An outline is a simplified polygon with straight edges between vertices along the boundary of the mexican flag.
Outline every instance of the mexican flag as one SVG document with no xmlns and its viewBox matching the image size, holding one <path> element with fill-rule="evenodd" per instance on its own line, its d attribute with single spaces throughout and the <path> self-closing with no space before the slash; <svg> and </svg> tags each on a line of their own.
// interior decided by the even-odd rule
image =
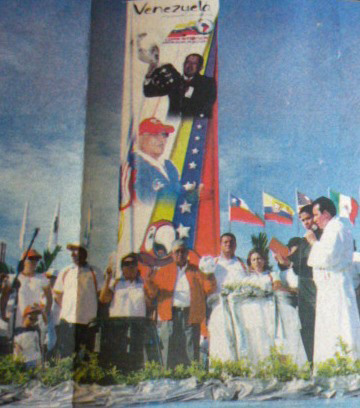
<svg viewBox="0 0 360 408">
<path fill-rule="evenodd" d="M 341 217 L 345 218 L 349 218 L 350 222 L 354 225 L 358 212 L 358 208 L 359 206 L 356 200 L 353 198 L 334 191 L 330 189 L 330 198 L 335 204 L 337 210 L 337 214 Z"/>
</svg>

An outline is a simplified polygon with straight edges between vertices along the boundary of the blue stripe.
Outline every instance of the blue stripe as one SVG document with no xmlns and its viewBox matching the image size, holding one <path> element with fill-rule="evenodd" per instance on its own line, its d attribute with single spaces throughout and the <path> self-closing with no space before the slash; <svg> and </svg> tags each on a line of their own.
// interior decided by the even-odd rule
<svg viewBox="0 0 360 408">
<path fill-rule="evenodd" d="M 186 240 L 188 248 L 193 248 L 195 241 L 195 233 L 197 226 L 197 221 L 199 205 L 198 189 L 201 182 L 201 178 L 204 156 L 208 122 L 208 118 L 194 118 L 188 146 L 185 158 L 183 170 L 181 178 L 181 183 L 183 186 L 187 182 L 196 182 L 196 190 L 187 192 L 183 188 L 177 200 L 173 221 L 176 229 L 180 223 L 184 226 L 190 227 L 189 236 Z M 216 24 L 205 72 L 207 76 L 214 76 L 215 63 L 216 59 L 216 42 L 217 24 Z M 183 215 L 179 206 L 183 204 L 184 200 L 191 204 L 191 213 L 186 212 Z M 193 160 L 197 165 L 196 169 L 189 169 L 189 165 Z M 194 155 L 191 150 L 196 148 L 200 151 Z M 194 139 L 197 135 L 201 138 L 198 140 Z M 198 129 L 199 125 L 202 128 Z"/>
</svg>

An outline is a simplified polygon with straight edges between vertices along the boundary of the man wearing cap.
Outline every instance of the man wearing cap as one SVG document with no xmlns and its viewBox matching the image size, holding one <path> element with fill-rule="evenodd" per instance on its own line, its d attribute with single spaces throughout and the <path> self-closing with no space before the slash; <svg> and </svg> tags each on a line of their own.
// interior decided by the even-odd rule
<svg viewBox="0 0 360 408">
<path fill-rule="evenodd" d="M 198 270 L 196 266 L 189 263 L 187 258 L 188 252 L 185 242 L 181 240 L 175 240 L 172 245 L 172 253 L 174 262 L 163 267 L 148 276 L 144 285 L 147 296 L 151 299 L 157 299 L 157 309 L 160 328 L 160 337 L 162 344 L 163 365 L 168 368 L 181 364 L 189 365 L 191 361 L 199 359 L 200 324 L 205 318 L 206 308 L 205 297 L 216 290 L 216 281 L 213 273 L 206 274 Z"/>
<path fill-rule="evenodd" d="M 208 118 L 212 116 L 212 107 L 216 99 L 216 84 L 214 79 L 200 74 L 204 62 L 203 57 L 199 54 L 193 53 L 186 56 L 183 66 L 183 76 L 176 70 L 172 64 L 167 64 L 157 67 L 157 61 L 149 64 L 149 68 L 143 86 L 143 92 L 146 97 L 163 96 L 168 95 L 169 99 L 169 107 L 168 116 L 173 116 L 192 117 L 196 116 Z"/>
<path fill-rule="evenodd" d="M 157 197 L 166 200 L 171 201 L 176 198 L 181 188 L 177 169 L 170 160 L 164 159 L 162 156 L 164 152 L 168 137 L 170 133 L 174 132 L 174 127 L 163 123 L 154 117 L 143 120 L 139 125 L 138 140 L 138 150 L 135 155 L 135 164 L 136 170 L 135 187 L 136 197 L 141 201 L 145 203 L 150 204 L 154 202 Z"/>
<path fill-rule="evenodd" d="M 93 351 L 95 339 L 95 330 L 88 325 L 97 317 L 98 299 L 98 294 L 101 288 L 103 281 L 103 275 L 98 269 L 88 264 L 87 259 L 87 250 L 81 243 L 69 243 L 66 248 L 71 252 L 73 264 L 60 271 L 55 283 L 54 290 L 54 295 L 56 302 L 61 306 L 60 317 L 58 347 L 59 353 L 61 357 L 68 357 L 74 352 L 80 352 L 81 346 L 85 346 L 88 351 Z"/>
<path fill-rule="evenodd" d="M 34 249 L 30 249 L 26 256 L 26 251 L 23 255 L 24 260 L 24 266 L 17 279 L 20 285 L 18 292 L 18 302 L 16 316 L 15 327 L 22 327 L 23 315 L 25 309 L 28 305 L 37 307 L 40 305 L 44 306 L 45 315 L 47 315 L 51 309 L 52 299 L 51 289 L 49 283 L 44 275 L 35 273 L 37 265 L 42 256 Z M 9 279 L 4 288 L 1 297 L 1 316 L 4 321 L 10 321 L 6 315 L 6 308 L 11 293 L 12 281 Z"/>
<path fill-rule="evenodd" d="M 110 303 L 109 310 L 109 320 L 104 323 L 104 336 L 102 340 L 101 353 L 102 358 L 105 362 L 109 362 L 124 370 L 129 371 L 142 368 L 144 359 L 143 352 L 143 343 L 145 327 L 146 306 L 143 282 L 140 276 L 137 257 L 136 253 L 130 253 L 122 258 L 121 263 L 122 276 L 113 278 L 113 269 L 111 265 L 107 266 L 105 282 L 100 293 L 100 301 L 103 303 Z"/>
</svg>

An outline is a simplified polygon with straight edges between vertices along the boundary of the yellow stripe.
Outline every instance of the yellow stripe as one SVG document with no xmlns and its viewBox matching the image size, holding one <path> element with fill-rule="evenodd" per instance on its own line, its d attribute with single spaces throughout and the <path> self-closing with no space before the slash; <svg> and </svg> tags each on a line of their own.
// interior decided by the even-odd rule
<svg viewBox="0 0 360 408">
<path fill-rule="evenodd" d="M 294 215 L 295 212 L 294 211 L 287 203 L 283 202 L 272 196 L 266 193 L 263 193 L 263 200 L 264 206 L 275 207 L 273 206 L 277 205 L 282 208 L 281 209 L 281 210 L 287 212 L 291 215 Z"/>
<path fill-rule="evenodd" d="M 177 169 L 179 174 L 180 180 L 182 174 L 186 155 L 193 123 L 193 119 L 183 119 L 176 138 L 170 157 L 170 159 Z M 176 202 L 163 201 L 161 202 L 157 202 L 154 208 L 150 223 L 153 223 L 160 220 L 172 221 L 174 216 Z M 212 42 L 214 35 L 214 31 L 209 38 L 204 51 L 204 65 L 200 74 L 204 74 L 206 67 Z"/>
<path fill-rule="evenodd" d="M 188 120 L 184 120 L 181 125 L 179 129 L 178 134 L 176 138 L 170 158 L 172 162 L 176 167 L 181 178 L 182 173 L 186 155 L 191 132 L 193 121 L 192 119 Z M 151 223 L 162 220 L 172 221 L 174 216 L 175 210 L 175 202 L 170 201 L 162 201 L 156 203 L 151 219 Z"/>
</svg>

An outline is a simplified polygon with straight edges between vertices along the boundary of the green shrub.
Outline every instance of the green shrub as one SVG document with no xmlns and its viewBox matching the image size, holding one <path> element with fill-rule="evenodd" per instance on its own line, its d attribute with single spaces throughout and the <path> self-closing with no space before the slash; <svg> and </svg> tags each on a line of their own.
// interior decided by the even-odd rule
<svg viewBox="0 0 360 408">
<path fill-rule="evenodd" d="M 206 370 L 203 366 L 199 361 L 192 361 L 192 363 L 190 367 L 188 367 L 188 371 L 190 375 L 196 377 L 199 382 L 202 383 L 210 379 L 221 379 L 222 377 L 222 373 L 218 371 L 214 370 L 210 370 L 210 371 Z"/>
<path fill-rule="evenodd" d="M 261 361 L 255 366 L 245 359 L 238 361 L 223 361 L 215 359 L 210 361 L 210 369 L 206 370 L 199 361 L 193 361 L 190 366 L 179 365 L 172 369 L 166 369 L 156 362 L 146 362 L 143 369 L 125 374 L 121 373 L 116 367 L 104 368 L 99 364 L 97 353 L 80 353 L 82 357 L 72 357 L 61 359 L 54 359 L 35 369 L 26 368 L 24 361 L 11 355 L 0 358 L 0 384 L 24 384 L 32 380 L 38 380 L 46 386 L 54 386 L 62 382 L 72 380 L 78 383 L 95 383 L 103 385 L 116 384 L 136 385 L 143 381 L 170 378 L 179 380 L 194 377 L 201 383 L 210 379 L 216 379 L 223 380 L 234 377 L 270 379 L 275 378 L 283 382 L 297 378 L 308 380 L 312 377 L 312 370 L 309 362 L 300 368 L 296 365 L 291 356 L 283 354 L 281 349 L 273 347 L 268 357 Z M 360 375 L 360 360 L 353 361 L 350 356 L 350 348 L 339 338 L 340 350 L 335 353 L 334 357 L 316 365 L 315 372 L 318 377 L 327 377 L 342 376 L 356 373 Z"/>
<path fill-rule="evenodd" d="M 341 337 L 339 337 L 338 344 L 341 350 L 336 352 L 333 358 L 330 358 L 323 362 L 316 364 L 316 376 L 330 378 L 328 377 L 351 375 L 349 374 L 360 373 L 360 361 L 358 360 L 354 361 L 350 356 L 351 350 Z"/>
<path fill-rule="evenodd" d="M 275 378 L 282 382 L 289 381 L 295 378 L 299 378 L 299 368 L 290 355 L 281 354 L 281 350 L 274 346 L 271 348 L 270 355 L 266 358 L 258 363 L 256 370 L 255 376 L 264 379 L 270 379 Z"/>
<path fill-rule="evenodd" d="M 12 355 L 8 355 L 1 358 L 0 361 L 0 380 L 1 384 L 7 385 L 12 384 L 24 384 L 28 382 L 35 377 L 34 370 L 27 368 L 25 363 L 24 363 L 23 359 L 17 357 L 17 358 Z"/>
<path fill-rule="evenodd" d="M 43 367 L 36 368 L 35 373 L 37 379 L 41 381 L 44 385 L 51 386 L 57 385 L 62 382 L 72 380 L 74 375 L 73 368 L 73 358 L 69 357 L 68 358 L 58 359 L 53 359 L 50 361 L 45 363 Z"/>
<path fill-rule="evenodd" d="M 223 368 L 223 372 L 231 377 L 250 377 L 252 373 L 251 365 L 250 364 L 248 360 L 244 359 L 237 361 L 228 361 L 224 363 Z"/>
<path fill-rule="evenodd" d="M 247 359 L 243 359 L 238 361 L 226 361 L 224 362 L 218 359 L 212 359 L 210 365 L 210 375 L 212 372 L 214 378 L 224 379 L 226 377 L 250 377 L 252 374 L 252 367 L 250 363 Z"/>
</svg>

